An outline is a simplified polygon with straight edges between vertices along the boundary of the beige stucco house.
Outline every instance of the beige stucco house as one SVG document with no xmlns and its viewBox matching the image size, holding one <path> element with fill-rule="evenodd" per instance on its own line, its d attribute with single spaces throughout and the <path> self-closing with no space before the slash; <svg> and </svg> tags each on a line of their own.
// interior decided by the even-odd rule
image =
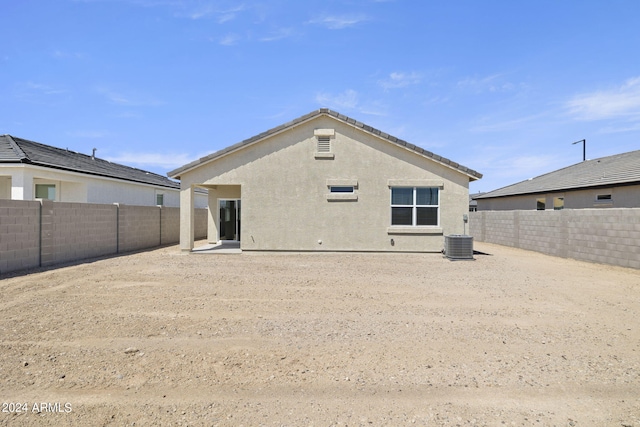
<svg viewBox="0 0 640 427">
<path fill-rule="evenodd" d="M 465 216 L 468 211 L 468 182 L 481 178 L 480 173 L 408 143 L 329 109 L 321 109 L 311 113 L 181 167 L 169 173 L 170 177 L 181 180 L 181 225 L 180 246 L 183 251 L 191 251 L 194 246 L 194 189 L 207 188 L 209 196 L 209 217 L 208 238 L 211 243 L 228 240 L 240 241 L 242 250 L 323 251 L 404 251 L 437 252 L 443 249 L 444 235 L 463 233 Z"/>
<path fill-rule="evenodd" d="M 609 208 L 640 208 L 640 150 L 633 151 L 585 161 L 486 193 L 476 195 L 477 211 L 500 210 L 547 210 Z"/>
</svg>

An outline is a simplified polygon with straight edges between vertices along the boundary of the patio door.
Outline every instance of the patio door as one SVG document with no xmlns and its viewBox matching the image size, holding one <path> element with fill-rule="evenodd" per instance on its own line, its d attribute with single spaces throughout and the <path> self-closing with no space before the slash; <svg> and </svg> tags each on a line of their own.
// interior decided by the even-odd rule
<svg viewBox="0 0 640 427">
<path fill-rule="evenodd" d="M 219 240 L 224 241 L 240 241 L 240 237 L 241 199 L 219 199 Z"/>
</svg>

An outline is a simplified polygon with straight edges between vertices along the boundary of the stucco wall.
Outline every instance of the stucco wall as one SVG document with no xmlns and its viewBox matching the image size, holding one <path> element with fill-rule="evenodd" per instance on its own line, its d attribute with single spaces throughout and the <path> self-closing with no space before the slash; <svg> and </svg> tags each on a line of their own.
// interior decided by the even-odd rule
<svg viewBox="0 0 640 427">
<path fill-rule="evenodd" d="M 468 210 L 468 176 L 339 121 L 323 116 L 295 127 L 181 175 L 182 188 L 200 184 L 209 185 L 210 201 L 219 198 L 227 185 L 240 185 L 242 201 L 242 239 L 241 246 L 243 250 L 338 250 L 361 251 L 441 251 L 445 234 L 459 234 L 463 232 L 463 216 Z M 440 227 L 404 230 L 390 230 L 390 180 L 412 180 L 418 185 L 442 186 L 440 193 Z M 342 201 L 328 201 L 328 180 L 346 180 L 357 181 L 356 200 Z M 335 129 L 335 134 L 331 141 L 334 159 L 319 159 L 314 156 L 316 145 L 315 129 Z"/>
<path fill-rule="evenodd" d="M 169 208 L 133 206 L 42 201 L 0 200 L 0 274 L 33 267 L 54 265 L 59 263 L 153 247 L 162 244 L 178 243 L 179 237 L 179 208 Z M 196 238 L 205 238 L 207 231 L 207 209 L 197 209 L 195 213 L 196 219 Z"/>
<path fill-rule="evenodd" d="M 554 198 L 560 197 L 564 198 L 564 209 L 606 208 L 633 208 L 640 207 L 640 185 L 626 185 L 628 186 L 606 187 L 558 192 L 552 192 L 545 194 L 512 196 L 477 200 L 479 211 L 500 210 L 536 210 L 537 206 L 537 198 L 545 198 L 546 210 L 553 210 Z M 598 200 L 598 195 L 607 195 L 611 195 L 611 200 Z"/>
<path fill-rule="evenodd" d="M 545 253 L 551 255 L 626 267 L 640 268 L 640 208 L 615 208 L 613 209 L 566 209 L 558 211 L 484 211 L 470 213 L 470 233 L 476 241 L 493 243 Z"/>
</svg>

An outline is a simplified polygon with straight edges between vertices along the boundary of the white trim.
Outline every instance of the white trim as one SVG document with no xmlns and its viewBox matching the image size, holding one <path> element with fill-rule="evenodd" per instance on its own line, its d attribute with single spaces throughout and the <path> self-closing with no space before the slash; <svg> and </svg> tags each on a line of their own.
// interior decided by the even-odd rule
<svg viewBox="0 0 640 427">
<path fill-rule="evenodd" d="M 329 201 L 357 201 L 359 196 L 355 193 L 328 193 L 325 198 Z"/>
<path fill-rule="evenodd" d="M 444 181 L 440 179 L 389 179 L 386 184 L 390 187 L 436 187 L 442 189 L 444 188 Z"/>
<path fill-rule="evenodd" d="M 432 229 L 436 227 L 441 228 L 441 209 L 440 204 L 441 196 L 439 187 L 407 186 L 393 186 L 389 187 L 390 207 L 389 213 L 390 215 L 389 221 L 391 229 L 396 228 L 403 228 Z M 417 208 L 421 207 L 435 207 L 437 210 L 437 224 L 432 226 L 426 225 L 417 225 Z M 438 188 L 438 205 L 421 205 L 417 204 L 417 188 Z M 393 219 L 393 208 L 412 208 L 412 225 L 395 225 L 391 224 Z M 412 197 L 413 202 L 411 205 L 405 204 L 393 204 L 393 198 L 392 194 L 394 188 L 411 188 L 413 192 Z"/>
<path fill-rule="evenodd" d="M 75 176 L 85 177 L 119 182 L 165 190 L 179 192 L 180 188 L 169 187 L 157 184 L 153 184 L 119 178 L 110 177 L 96 174 L 78 172 L 54 167 L 49 167 L 38 165 L 19 163 L 21 164 L 13 163 L 2 163 L 0 167 L 0 171 L 10 168 L 21 168 L 47 171 L 54 174 L 67 174 Z M 10 176 L 11 174 L 4 175 L 4 172 L 0 172 L 5 176 Z M 54 179 L 60 181 L 66 181 L 63 179 Z M 41 177 L 35 176 L 33 178 L 39 178 Z M 77 181 L 68 181 L 72 183 Z M 40 178 L 43 179 L 51 179 L 49 178 Z M 180 182 L 176 182 L 176 184 L 180 184 Z"/>
<path fill-rule="evenodd" d="M 391 226 L 387 228 L 387 234 L 443 234 L 443 228 L 438 226 Z"/>
<path fill-rule="evenodd" d="M 326 182 L 327 187 L 336 186 L 352 186 L 355 188 L 359 187 L 358 186 L 358 180 L 356 179 L 327 179 Z"/>
</svg>

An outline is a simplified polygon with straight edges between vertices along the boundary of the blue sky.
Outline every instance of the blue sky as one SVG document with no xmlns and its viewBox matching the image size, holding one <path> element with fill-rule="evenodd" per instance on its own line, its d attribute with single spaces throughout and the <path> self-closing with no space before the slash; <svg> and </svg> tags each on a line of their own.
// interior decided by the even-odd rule
<svg viewBox="0 0 640 427">
<path fill-rule="evenodd" d="M 582 146 L 570 143 L 586 138 L 588 159 L 640 149 L 640 1 L 630 0 L 421 1 L 417 0 L 259 0 L 253 1 L 171 0 L 0 0 L 0 94 L 0 132 L 90 154 L 97 147 L 97 156 L 163 174 L 185 163 L 325 106 L 481 172 L 485 178 L 470 185 L 471 192 L 488 191 L 582 161 Z"/>
</svg>

